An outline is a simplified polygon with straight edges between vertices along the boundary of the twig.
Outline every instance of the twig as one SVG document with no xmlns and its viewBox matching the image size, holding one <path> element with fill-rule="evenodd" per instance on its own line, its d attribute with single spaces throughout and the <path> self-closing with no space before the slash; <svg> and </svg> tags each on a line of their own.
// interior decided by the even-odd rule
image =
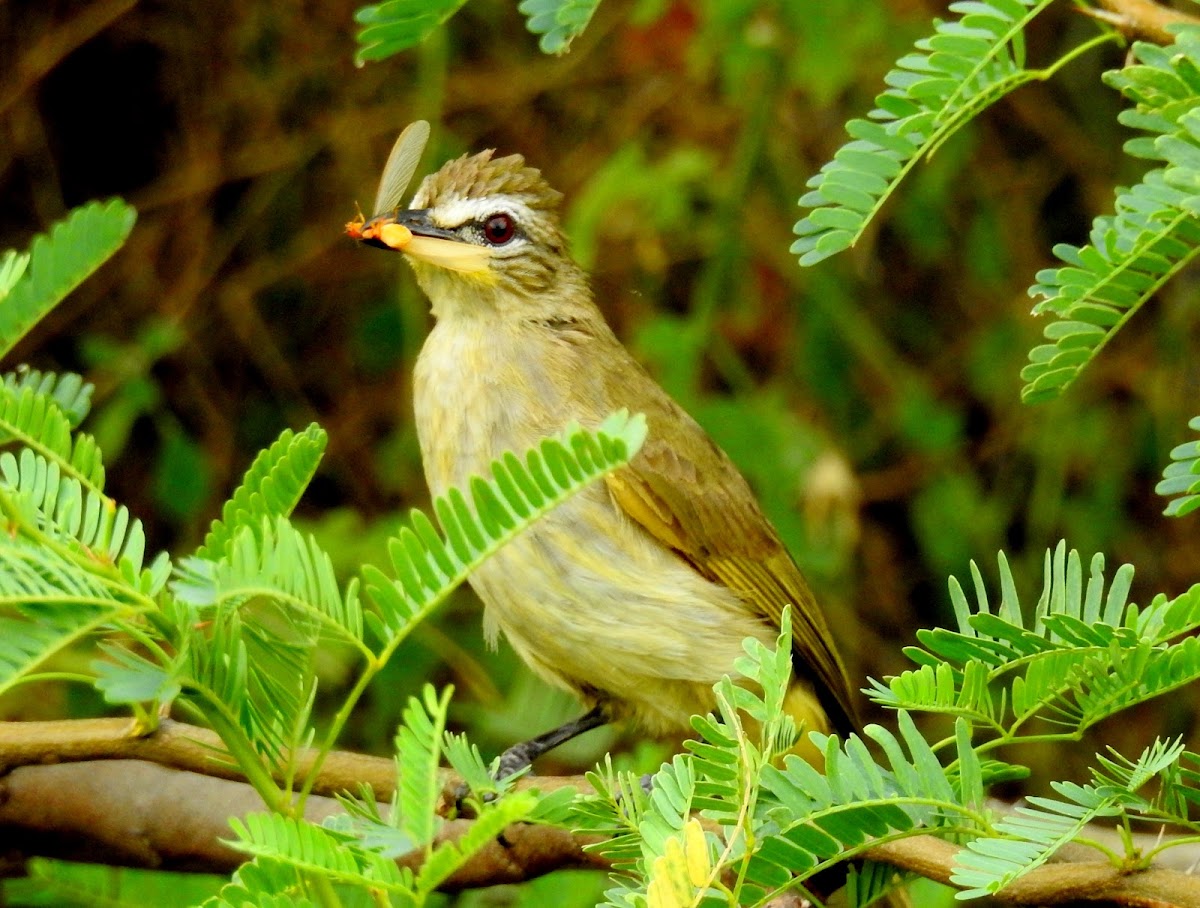
<svg viewBox="0 0 1200 908">
<path fill-rule="evenodd" d="M 260 799 L 223 757 L 219 741 L 210 731 L 168 720 L 152 735 L 139 735 L 129 719 L 96 719 L 53 722 L 0 723 L 0 766 L 9 771 L 0 781 L 0 844 L 22 856 L 44 855 L 132 866 L 230 873 L 243 858 L 219 840 L 231 838 L 228 820 L 264 809 Z M 1143 871 L 1126 873 L 1104 861 L 1071 860 L 1047 864 L 1028 873 L 996 896 L 1001 901 L 1017 905 L 1048 905 L 1105 900 L 1127 906 L 1200 908 L 1200 881 L 1193 875 L 1159 865 Z M 609 868 L 604 858 L 583 851 L 587 839 L 551 826 L 517 824 L 469 861 L 446 885 L 452 890 L 523 881 L 559 868 Z M 959 847 L 926 834 L 872 847 L 865 856 L 943 882 L 948 882 Z M 369 782 L 381 801 L 389 800 L 396 780 L 393 760 L 337 752 L 327 760 L 315 790 L 326 794 L 356 789 L 360 782 Z M 331 797 L 311 797 L 305 815 L 315 822 L 342 810 Z M 587 789 L 579 777 L 522 779 L 522 785 L 544 790 L 567 785 Z M 457 819 L 445 822 L 438 836 L 455 841 L 471 827 L 471 820 Z M 415 853 L 400 861 L 415 867 L 421 858 Z M 300 766 L 311 765 L 311 752 L 300 755 Z M 452 787 L 457 781 L 447 771 L 445 783 Z"/>
<path fill-rule="evenodd" d="M 1155 867 L 1139 872 L 1124 872 L 1106 862 L 1065 863 L 1057 862 L 1043 865 L 1027 873 L 993 896 L 999 901 L 1016 905 L 1059 905 L 1084 902 L 1112 902 L 1119 905 L 1145 908 L 1200 908 L 1200 878 L 1174 870 Z M 931 836 L 918 836 L 873 847 L 867 852 L 868 857 L 943 883 L 949 883 L 951 870 L 960 847 Z"/>
<path fill-rule="evenodd" d="M 34 722 L 0 722 L 0 769 L 24 765 L 110 759 L 138 759 L 221 779 L 240 780 L 245 777 L 230 760 L 218 736 L 209 730 L 171 720 L 164 720 L 153 734 L 140 734 L 133 720 L 113 718 Z M 326 795 L 356 789 L 360 783 L 370 784 L 379 800 L 389 800 L 395 788 L 395 766 L 391 759 L 346 752 L 336 752 L 329 755 L 314 792 Z M 315 751 L 307 750 L 297 755 L 297 766 L 301 775 L 311 766 L 316 756 Z"/>
<path fill-rule="evenodd" d="M 233 838 L 228 819 L 264 810 L 263 802 L 248 784 L 165 767 L 144 760 L 109 760 L 17 767 L 0 781 L 0 842 L 7 856 L 45 856 L 134 867 L 229 873 L 247 858 L 220 841 Z M 501 839 L 489 844 L 448 880 L 443 889 L 454 890 L 525 881 L 559 868 L 608 869 L 607 861 L 582 849 L 586 839 L 552 827 L 527 824 L 510 827 Z M 335 799 L 311 796 L 306 803 L 306 817 L 315 822 L 344 811 Z M 471 828 L 471 820 L 450 820 L 438 832 L 438 840 L 457 840 Z M 401 863 L 416 868 L 422 859 L 422 851 L 400 859 Z"/>
<path fill-rule="evenodd" d="M 1178 10 L 1159 5 L 1151 0 L 1096 0 L 1100 9 L 1083 10 L 1087 14 L 1107 22 L 1129 37 L 1166 45 L 1174 42 L 1174 35 L 1168 30 L 1168 26 L 1178 24 L 1200 25 L 1200 18 Z"/>
</svg>

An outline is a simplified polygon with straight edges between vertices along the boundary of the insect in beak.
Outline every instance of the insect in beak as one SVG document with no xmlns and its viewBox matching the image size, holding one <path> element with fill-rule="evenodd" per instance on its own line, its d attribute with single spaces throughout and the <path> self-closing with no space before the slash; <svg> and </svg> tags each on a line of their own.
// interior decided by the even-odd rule
<svg viewBox="0 0 1200 908">
<path fill-rule="evenodd" d="M 345 231 L 351 238 L 372 246 L 404 252 L 412 257 L 446 269 L 467 273 L 479 273 L 487 270 L 490 252 L 485 248 L 464 242 L 448 231 L 440 230 L 423 217 L 425 213 L 401 210 L 401 200 L 417 167 L 430 133 L 427 121 L 415 121 L 402 131 L 389 155 L 375 199 L 372 218 L 367 219 L 359 209 L 355 218 L 346 224 Z"/>
<path fill-rule="evenodd" d="M 368 220 L 359 209 L 355 218 L 346 224 L 345 231 L 351 238 L 385 248 L 403 250 L 412 238 L 412 232 L 402 225 L 395 223 L 395 213 L 400 207 L 402 198 L 414 174 L 430 135 L 430 127 L 428 121 L 418 120 L 408 125 L 399 135 L 388 157 L 374 202 L 372 217 Z"/>
</svg>

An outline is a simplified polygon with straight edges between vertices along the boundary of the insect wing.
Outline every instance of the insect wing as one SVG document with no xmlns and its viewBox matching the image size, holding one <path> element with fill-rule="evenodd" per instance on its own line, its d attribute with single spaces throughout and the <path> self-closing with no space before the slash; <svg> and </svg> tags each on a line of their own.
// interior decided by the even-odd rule
<svg viewBox="0 0 1200 908">
<path fill-rule="evenodd" d="M 430 134 L 430 127 L 428 121 L 418 120 L 408 125 L 397 138 L 386 163 L 375 200 L 373 212 L 376 216 L 397 209 L 419 162 Z"/>
</svg>

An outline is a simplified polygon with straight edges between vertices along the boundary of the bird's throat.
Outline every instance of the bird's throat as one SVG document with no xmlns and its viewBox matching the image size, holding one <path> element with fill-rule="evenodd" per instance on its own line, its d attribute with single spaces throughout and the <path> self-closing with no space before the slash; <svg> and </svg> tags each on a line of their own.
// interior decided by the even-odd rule
<svg viewBox="0 0 1200 908">
<path fill-rule="evenodd" d="M 408 261 L 421 288 L 430 301 L 432 314 L 440 321 L 459 318 L 486 317 L 490 311 L 495 309 L 495 298 L 499 290 L 495 274 L 488 269 L 466 273 L 449 270 L 419 259 L 409 257 Z"/>
</svg>

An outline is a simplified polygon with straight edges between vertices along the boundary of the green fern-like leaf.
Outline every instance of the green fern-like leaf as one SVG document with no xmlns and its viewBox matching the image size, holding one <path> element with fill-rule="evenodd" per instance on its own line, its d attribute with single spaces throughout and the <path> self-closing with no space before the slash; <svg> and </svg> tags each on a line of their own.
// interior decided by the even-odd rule
<svg viewBox="0 0 1200 908">
<path fill-rule="evenodd" d="M 901 739 L 879 726 L 868 726 L 866 733 L 883 749 L 887 762 L 877 763 L 855 735 L 843 743 L 827 736 L 813 735 L 822 744 L 827 766 L 824 775 L 796 756 L 788 757 L 784 770 L 770 765 L 763 770 L 763 788 L 775 800 L 767 814 L 778 831 L 764 837 L 749 866 L 748 877 L 766 889 L 785 887 L 795 874 L 804 877 L 865 846 L 871 838 L 909 833 L 938 825 L 970 830 L 980 828 L 980 819 L 962 806 L 953 782 L 905 711 L 898 713 Z"/>
<path fill-rule="evenodd" d="M 637 889 L 635 881 L 640 878 L 654 886 L 653 878 L 664 875 L 664 861 L 671 862 L 675 855 L 668 857 L 668 851 L 679 844 L 692 812 L 701 806 L 697 793 L 698 780 L 693 759 L 678 754 L 671 762 L 663 765 L 650 781 L 649 795 L 638 778 L 629 773 L 615 773 L 607 757 L 602 771 L 588 775 L 599 796 L 578 799 L 569 806 L 570 828 L 591 830 L 601 834 L 603 839 L 588 847 L 614 862 L 614 868 L 631 877 L 607 893 L 606 907 L 645 904 L 645 898 L 632 895 Z"/>
<path fill-rule="evenodd" d="M 323 827 L 352 835 L 357 847 L 392 858 L 422 851 L 421 865 L 412 886 L 423 897 L 432 893 L 481 849 L 491 844 L 510 824 L 537 819 L 543 821 L 550 816 L 562 817 L 575 792 L 561 789 L 546 796 L 536 796 L 531 792 L 511 793 L 499 799 L 475 803 L 475 819 L 465 834 L 435 845 L 432 837 L 442 822 L 435 812 L 440 793 L 438 781 L 438 728 L 444 727 L 450 691 L 439 696 L 427 685 L 420 700 L 412 698 L 398 737 L 397 768 L 399 783 L 390 821 L 383 817 L 368 790 L 360 801 L 341 797 L 349 815 L 326 820 Z M 421 779 L 409 785 L 410 772 L 415 772 Z"/>
<path fill-rule="evenodd" d="M 163 561 L 144 571 L 142 565 L 145 542 L 139 521 L 131 520 L 129 512 L 98 493 L 84 490 L 76 478 L 62 478 L 58 465 L 25 449 L 16 457 L 10 452 L 0 453 L 0 504 L 15 532 L 0 534 L 0 694 L 29 676 L 43 661 L 81 640 L 108 623 L 133 616 L 150 607 L 151 598 L 161 587 Z"/>
<path fill-rule="evenodd" d="M 1164 511 L 1167 516 L 1185 516 L 1200 507 L 1200 441 L 1192 441 L 1177 446 L 1169 453 L 1173 462 L 1164 469 L 1162 481 L 1157 484 L 1156 493 L 1166 496 L 1175 496 Z M 1188 424 L 1192 430 L 1200 432 L 1200 415 L 1190 420 Z"/>
<path fill-rule="evenodd" d="M 664 854 L 666 841 L 677 834 L 697 807 L 697 782 L 696 763 L 677 756 L 669 763 L 665 763 L 651 779 L 649 801 L 642 814 L 639 829 L 642 842 L 643 857 L 648 864 L 653 858 Z"/>
<path fill-rule="evenodd" d="M 313 689 L 309 660 L 312 649 L 274 637 L 243 619 L 238 610 L 216 612 L 208 621 L 205 635 L 193 634 L 174 673 L 185 697 L 200 711 L 233 752 L 239 752 L 243 771 L 250 771 L 244 760 L 259 759 L 276 772 L 287 768 L 289 751 L 300 743 L 296 738 L 311 712 Z M 265 795 L 274 790 L 273 786 L 259 792 Z M 271 785 L 264 778 L 258 784 Z"/>
<path fill-rule="evenodd" d="M 527 17 L 527 27 L 532 33 L 540 35 L 539 47 L 544 53 L 561 54 L 567 52 L 572 41 L 585 30 L 601 0 L 522 0 L 517 9 Z"/>
<path fill-rule="evenodd" d="M 118 704 L 168 703 L 176 698 L 181 691 L 180 664 L 164 666 L 126 649 L 107 642 L 100 645 L 107 658 L 94 661 L 93 667 L 97 677 L 95 684 L 108 703 Z"/>
<path fill-rule="evenodd" d="M 807 185 L 812 189 L 800 199 L 800 206 L 815 209 L 795 225 L 799 238 L 790 249 L 806 267 L 855 245 L 896 187 L 921 159 L 929 157 L 949 137 L 989 105 L 1031 80 L 1049 78 L 1073 53 L 1046 70 L 1024 69 L 1023 29 L 1050 4 L 1050 0 L 960 0 L 949 7 L 959 18 L 937 24 L 934 34 L 917 42 L 913 52 L 901 58 L 885 78 L 890 87 L 876 98 L 877 107 L 864 119 L 852 119 L 846 126 L 851 138 Z"/>
<path fill-rule="evenodd" d="M 357 581 L 350 582 L 344 594 L 339 587 L 332 561 L 312 536 L 298 531 L 285 517 L 265 518 L 257 530 L 245 526 L 228 546 L 225 556 L 216 561 L 191 557 L 180 562 L 171 586 L 176 598 L 197 608 L 235 609 L 252 600 L 272 602 L 287 613 L 290 628 L 299 638 L 314 641 L 321 632 L 361 650 L 364 623 Z"/>
<path fill-rule="evenodd" d="M 35 238 L 30 248 L 28 266 L 24 274 L 9 291 L 0 308 L 0 358 L 7 354 L 26 333 L 123 244 L 137 218 L 134 210 L 118 199 L 104 203 L 94 202 L 73 210 L 66 219 L 54 225 L 49 233 Z"/>
<path fill-rule="evenodd" d="M 744 641 L 745 656 L 737 658 L 734 666 L 740 681 L 726 675 L 714 688 L 720 721 L 715 716 L 695 717 L 692 724 L 701 737 L 685 743 L 694 758 L 696 778 L 691 799 L 694 809 L 703 809 L 707 817 L 721 823 L 735 825 L 747 799 L 757 787 L 761 769 L 789 752 L 799 737 L 794 720 L 784 710 L 784 704 L 792 679 L 791 611 L 789 607 L 783 612 L 780 635 L 773 649 L 754 639 Z M 670 836 L 678 833 L 687 817 L 686 812 L 678 818 L 679 825 L 669 831 Z M 745 687 L 740 678 L 754 679 L 754 685 Z M 672 766 L 672 773 L 677 775 L 683 770 Z"/>
<path fill-rule="evenodd" d="M 1134 705 L 1188 687 L 1200 679 L 1200 638 L 1188 637 L 1174 644 L 1158 647 L 1143 643 L 1134 648 L 1114 649 L 1104 656 L 1095 656 L 1085 661 L 1069 677 L 1072 689 L 1073 708 L 1063 705 L 1060 710 L 1071 724 L 1085 728 Z"/>
<path fill-rule="evenodd" d="M 1186 751 L 1180 755 L 1177 763 L 1163 772 L 1161 777 L 1162 783 L 1155 805 L 1160 812 L 1160 816 L 1168 818 L 1170 822 L 1189 829 L 1193 835 L 1200 834 L 1200 822 L 1194 819 L 1193 804 L 1200 804 L 1200 772 L 1196 772 L 1200 764 L 1200 754 Z"/>
<path fill-rule="evenodd" d="M 294 908 L 316 908 L 316 903 L 299 893 L 304 889 L 304 880 L 294 868 L 281 862 L 277 862 L 268 857 L 261 857 L 242 865 L 228 884 L 222 888 L 219 894 L 203 903 L 203 908 Z M 392 904 L 400 908 L 414 903 L 393 898 Z"/>
<path fill-rule="evenodd" d="M 0 387 L 0 444 L 15 442 L 55 464 L 63 475 L 73 478 L 95 494 L 103 491 L 105 475 L 101 454 L 92 436 L 82 433 L 72 434 L 71 420 L 52 391 L 43 391 L 31 384 L 5 381 Z"/>
<path fill-rule="evenodd" d="M 76 429 L 90 411 L 94 386 L 75 373 L 51 373 L 23 367 L 3 375 L 3 385 L 16 398 L 28 389 L 36 394 L 48 395 L 67 418 L 70 428 Z"/>
<path fill-rule="evenodd" d="M 997 836 L 982 837 L 971 842 L 958 854 L 951 880 L 965 889 L 955 895 L 964 900 L 995 893 L 1046 862 L 1064 845 L 1074 840 L 1085 827 L 1099 818 L 1119 816 L 1124 807 L 1146 808 L 1150 804 L 1137 793 L 1152 780 L 1171 770 L 1185 751 L 1180 741 L 1173 744 L 1157 741 L 1135 761 L 1101 758 L 1104 769 L 1092 771 L 1099 784 L 1091 785 L 1057 782 L 1052 785 L 1062 800 L 1037 797 L 1027 797 L 1026 803 L 996 825 Z"/>
<path fill-rule="evenodd" d="M 784 734 L 785 740 L 775 743 L 770 738 L 781 732 L 768 727 L 777 716 L 783 713 L 784 702 L 793 679 L 791 624 L 792 610 L 788 605 L 781 615 L 780 634 L 773 649 L 752 638 L 743 642 L 744 655 L 735 660 L 734 668 L 740 676 L 754 678 L 761 689 L 761 696 L 753 689 L 747 690 L 736 685 L 721 683 L 718 687 L 727 693 L 727 699 L 732 703 L 737 696 L 737 702 L 757 724 L 764 726 L 759 737 L 767 761 L 791 748 L 795 735 Z M 774 744 L 782 745 L 773 749 Z"/>
<path fill-rule="evenodd" d="M 7 493 L 12 506 L 23 512 L 26 526 L 45 532 L 102 565 L 117 565 L 131 584 L 136 585 L 143 566 L 145 539 L 140 520 L 131 517 L 129 511 L 94 489 L 85 487 L 76 474 L 64 476 L 60 460 L 50 460 L 25 447 L 18 457 L 7 451 L 0 454 L 0 493 Z"/>
<path fill-rule="evenodd" d="M 469 741 L 465 735 L 447 732 L 442 743 L 442 749 L 450 766 L 463 781 L 464 786 L 474 794 L 481 797 L 499 792 L 497 781 L 493 776 L 489 766 L 484 760 L 478 746 Z"/>
<path fill-rule="evenodd" d="M 130 607 L 117 596 L 108 584 L 48 548 L 0 533 L 0 695 L 30 677 L 46 660 L 85 639 L 105 625 L 130 612 Z"/>
<path fill-rule="evenodd" d="M 275 442 L 257 456 L 237 489 L 222 509 L 222 517 L 213 523 L 197 553 L 197 557 L 218 560 L 226 555 L 234 537 L 245 527 L 257 529 L 267 519 L 289 516 L 312 479 L 321 460 L 327 443 L 327 435 L 315 422 L 298 434 L 286 429 Z"/>
<path fill-rule="evenodd" d="M 425 848 L 428 856 L 439 824 L 437 805 L 441 792 L 439 770 L 442 742 L 452 688 L 447 687 L 439 698 L 432 685 L 425 685 L 421 698 L 411 697 L 402 715 L 402 723 L 395 740 L 399 781 L 396 804 L 400 829 L 415 846 Z"/>
<path fill-rule="evenodd" d="M 957 716 L 980 726 L 994 726 L 1001 721 L 1000 706 L 992 692 L 987 663 L 981 660 L 969 659 L 958 669 L 945 662 L 921 665 L 918 669 L 906 671 L 889 679 L 886 685 L 874 679 L 870 680 L 873 699 L 896 706 Z"/>
<path fill-rule="evenodd" d="M 586 847 L 612 860 L 615 871 L 623 873 L 633 873 L 642 857 L 641 840 L 638 830 L 648 805 L 648 795 L 639 778 L 629 772 L 618 772 L 613 768 L 610 754 L 594 771 L 587 773 L 587 778 L 596 796 L 579 799 L 572 805 L 569 824 L 572 829 L 592 831 L 601 836 L 599 841 Z"/>
<path fill-rule="evenodd" d="M 970 842 L 958 855 L 950 881 L 965 888 L 955 896 L 964 900 L 995 893 L 1021 876 L 1043 864 L 1060 848 L 1074 839 L 1086 825 L 1099 817 L 1115 815 L 1116 796 L 1096 799 L 1087 806 L 1065 803 L 1043 798 L 1029 797 L 1026 802 L 1032 805 L 1017 808 L 1017 815 L 1001 822 L 996 829 L 1006 837 L 983 837 Z"/>
<path fill-rule="evenodd" d="M 242 820 L 230 818 L 237 839 L 231 843 L 237 849 L 291 869 L 302 875 L 322 878 L 334 883 L 350 885 L 380 892 L 399 899 L 395 904 L 412 904 L 412 873 L 401 868 L 391 859 L 355 846 L 351 836 L 303 820 L 271 814 L 251 814 Z M 285 884 L 289 882 L 284 874 L 278 881 Z"/>
<path fill-rule="evenodd" d="M 388 549 L 397 579 L 393 581 L 371 565 L 363 570 L 369 595 L 379 608 L 379 616 L 371 620 L 376 633 L 391 650 L 413 625 L 440 603 L 474 568 L 533 521 L 585 487 L 628 462 L 640 448 L 647 432 L 644 417 L 621 412 L 613 415 L 594 431 L 573 427 L 560 438 L 547 438 L 522 460 L 510 453 L 493 462 L 491 482 L 476 476 L 471 484 L 471 502 L 456 488 L 433 503 L 445 537 L 442 537 L 423 513 L 415 510 Z"/>
<path fill-rule="evenodd" d="M 320 880 L 386 895 L 393 906 L 425 904 L 425 898 L 474 855 L 495 840 L 505 827 L 530 817 L 538 804 L 536 796 L 524 791 L 485 806 L 467 833 L 455 841 L 442 843 L 426 857 L 417 875 L 395 863 L 394 858 L 364 846 L 354 828 L 335 819 L 321 827 L 302 820 L 267 814 L 250 815 L 244 821 L 230 820 L 238 839 L 233 846 L 257 857 L 252 867 L 239 869 L 239 883 L 221 893 L 228 904 L 243 904 L 244 893 L 261 896 L 286 893 L 301 880 Z M 372 831 L 368 828 L 364 838 L 371 839 Z M 371 822 L 359 823 L 359 828 L 369 827 Z"/>
<path fill-rule="evenodd" d="M 1200 640 L 1191 636 L 1200 625 L 1200 585 L 1171 601 L 1162 595 L 1140 610 L 1127 604 L 1133 569 L 1123 565 L 1106 589 L 1103 557 L 1094 557 L 1086 584 L 1080 556 L 1061 544 L 1046 556 L 1043 592 L 1034 610 L 1023 615 L 1006 561 L 999 557 L 1004 595 L 998 614 L 991 613 L 981 576 L 973 565 L 978 601 L 974 609 L 968 604 L 960 586 L 951 578 L 951 590 L 959 625 L 958 632 L 942 629 L 917 632 L 923 647 L 906 650 L 921 667 L 889 680 L 887 684 L 872 681 L 872 699 L 891 707 L 948 713 L 1009 737 L 1036 716 L 1061 726 L 1063 734 L 1074 734 L 1134 704 L 1180 689 L 1200 677 Z"/>
<path fill-rule="evenodd" d="M 26 445 L 18 453 L 4 452 L 0 457 L 0 487 L 12 508 L 22 516 L 26 534 L 38 531 L 68 545 L 86 559 L 83 566 L 63 564 L 62 581 L 71 573 L 79 584 L 92 566 L 116 565 L 132 587 L 148 597 L 161 588 L 163 558 L 143 576 L 142 565 L 145 542 L 139 522 L 100 493 L 105 474 L 98 449 L 89 435 L 71 436 L 71 428 L 87 411 L 92 387 L 75 375 L 57 376 L 28 370 L 6 375 L 0 389 L 0 443 L 17 441 Z M 9 661 L 8 684 L 17 679 L 49 654 L 62 648 L 117 613 L 108 605 L 95 614 L 85 607 L 78 612 L 79 628 L 71 629 L 71 622 L 47 616 L 47 625 L 39 630 L 10 628 L 13 634 L 27 633 L 24 645 L 14 638 L 14 647 L 25 650 L 24 658 Z M 100 598 L 120 598 L 107 584 Z"/>
<path fill-rule="evenodd" d="M 892 865 L 867 860 L 860 864 L 850 865 L 847 872 L 847 882 L 842 894 L 848 908 L 866 908 L 871 905 L 882 906 L 886 903 L 881 900 L 885 894 L 896 891 L 898 887 L 911 880 L 914 875 L 904 875 L 897 879 L 897 869 Z M 912 904 L 911 900 L 904 904 Z"/>
<path fill-rule="evenodd" d="M 360 66 L 367 61 L 381 60 L 421 43 L 464 5 L 467 0 L 388 0 L 381 3 L 359 8 L 354 15 L 355 22 L 365 27 L 359 32 L 356 60 Z"/>
<path fill-rule="evenodd" d="M 24 274 L 29 262 L 29 254 L 20 254 L 13 250 L 7 250 L 0 255 L 0 302 L 2 302 Z"/>
<path fill-rule="evenodd" d="M 1154 778 L 1170 771 L 1186 753 L 1183 741 L 1163 741 L 1159 738 L 1135 760 L 1130 760 L 1110 748 L 1111 757 L 1098 755 L 1099 768 L 1093 768 L 1092 772 L 1094 783 L 1099 790 L 1111 789 L 1130 795 L 1136 794 Z"/>
<path fill-rule="evenodd" d="M 264 520 L 258 531 L 244 526 L 227 547 L 226 555 L 217 561 L 193 557 L 180 562 L 172 582 L 173 600 L 191 616 L 181 621 L 178 645 L 190 658 L 178 676 L 199 709 L 219 726 L 218 732 L 244 735 L 265 758 L 279 766 L 300 743 L 310 714 L 315 687 L 313 652 L 320 641 L 331 640 L 350 646 L 372 661 L 373 655 L 362 641 L 364 622 L 356 580 L 342 593 L 330 558 L 311 537 L 295 529 L 283 516 Z M 196 624 L 210 624 L 212 633 L 200 637 L 189 630 Z"/>
<path fill-rule="evenodd" d="M 530 792 L 514 792 L 497 801 L 485 806 L 466 833 L 455 841 L 443 842 L 429 854 L 416 877 L 416 888 L 423 894 L 430 894 L 477 853 L 492 843 L 509 825 L 524 821 L 534 813 L 539 800 Z"/>
<path fill-rule="evenodd" d="M 1163 162 L 1165 166 L 1149 171 L 1136 187 L 1116 191 L 1115 214 L 1096 218 L 1091 233 L 1091 244 L 1081 247 L 1060 243 L 1053 251 L 1066 265 L 1040 272 L 1029 295 L 1041 298 L 1032 311 L 1056 317 L 1044 332 L 1048 342 L 1031 350 L 1029 363 L 1022 371 L 1024 401 L 1042 401 L 1061 394 L 1129 318 L 1167 281 L 1200 253 L 1200 211 L 1194 190 L 1200 178 L 1200 82 L 1195 78 L 1200 61 L 1200 28 L 1187 28 L 1178 33 L 1175 44 L 1167 48 L 1138 42 L 1132 49 L 1140 64 L 1106 74 L 1104 79 L 1136 104 L 1135 109 L 1121 113 L 1120 122 L 1149 134 L 1130 140 L 1124 147 L 1129 154 Z"/>
<path fill-rule="evenodd" d="M 957 631 L 942 629 L 917 633 L 926 651 L 910 649 L 907 654 L 924 664 L 936 664 L 944 660 L 960 666 L 975 658 L 992 667 L 1006 666 L 1014 659 L 1052 651 L 1067 636 L 1078 634 L 1086 636 L 1089 625 L 1100 635 L 1086 642 L 1092 645 L 1106 645 L 1121 628 L 1134 569 L 1128 565 L 1120 567 L 1106 593 L 1103 555 L 1094 555 L 1085 588 L 1080 555 L 1062 543 L 1045 555 L 1043 592 L 1030 616 L 1023 614 L 1010 569 L 1002 552 L 998 557 L 1003 595 L 998 613 L 992 614 L 979 570 L 972 564 L 977 600 L 976 608 L 971 608 L 957 580 L 951 577 L 950 590 L 959 626 Z"/>
</svg>

